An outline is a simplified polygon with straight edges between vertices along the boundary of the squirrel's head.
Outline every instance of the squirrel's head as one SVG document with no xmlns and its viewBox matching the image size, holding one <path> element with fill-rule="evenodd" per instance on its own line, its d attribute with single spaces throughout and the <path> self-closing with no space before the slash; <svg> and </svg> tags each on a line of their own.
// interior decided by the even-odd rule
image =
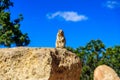
<svg viewBox="0 0 120 80">
<path fill-rule="evenodd" d="M 59 35 L 63 36 L 64 34 L 63 30 L 61 28 L 58 32 Z"/>
<path fill-rule="evenodd" d="M 61 29 L 60 28 L 59 33 L 63 33 L 63 30 Z"/>
</svg>

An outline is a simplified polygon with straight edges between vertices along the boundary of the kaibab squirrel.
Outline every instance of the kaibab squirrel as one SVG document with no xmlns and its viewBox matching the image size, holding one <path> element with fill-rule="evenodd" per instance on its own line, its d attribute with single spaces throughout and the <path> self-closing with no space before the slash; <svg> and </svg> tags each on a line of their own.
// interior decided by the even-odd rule
<svg viewBox="0 0 120 80">
<path fill-rule="evenodd" d="M 65 38 L 63 30 L 60 29 L 57 34 L 56 43 L 56 48 L 65 48 L 66 41 Z"/>
</svg>

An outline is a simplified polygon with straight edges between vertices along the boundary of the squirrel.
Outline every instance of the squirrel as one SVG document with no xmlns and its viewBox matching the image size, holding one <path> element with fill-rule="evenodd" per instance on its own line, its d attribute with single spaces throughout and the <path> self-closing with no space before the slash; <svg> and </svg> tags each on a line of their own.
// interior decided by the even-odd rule
<svg viewBox="0 0 120 80">
<path fill-rule="evenodd" d="M 66 41 L 63 30 L 60 29 L 57 34 L 56 43 L 56 48 L 65 48 Z"/>
</svg>

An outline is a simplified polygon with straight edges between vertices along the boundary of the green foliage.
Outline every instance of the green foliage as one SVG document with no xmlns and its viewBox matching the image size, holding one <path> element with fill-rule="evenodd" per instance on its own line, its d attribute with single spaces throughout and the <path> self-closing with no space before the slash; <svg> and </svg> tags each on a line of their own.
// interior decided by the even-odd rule
<svg viewBox="0 0 120 80">
<path fill-rule="evenodd" d="M 24 20 L 23 19 L 23 17 L 21 13 L 18 18 L 13 21 L 11 21 L 10 16 L 10 9 L 9 11 L 10 6 L 13 6 L 13 2 L 12 2 L 9 0 L 1 0 L 0 3 L 0 45 L 5 45 L 3 46 L 11 47 L 12 43 L 13 44 L 17 46 L 27 46 L 30 42 L 30 40 L 27 34 L 28 33 L 23 34 L 20 29 L 20 21 Z"/>
<path fill-rule="evenodd" d="M 120 77 L 120 46 L 114 46 L 116 47 L 111 48 L 113 47 L 109 48 L 107 48 L 106 53 L 106 54 L 108 58 L 107 62 L 105 63 L 107 64 L 113 68 L 118 74 Z"/>
<path fill-rule="evenodd" d="M 117 73 L 120 77 L 120 46 L 116 46 L 112 48 L 107 48 L 106 50 L 104 43 L 100 40 L 91 40 L 86 46 L 82 46 L 78 48 L 74 49 L 70 47 L 67 47 L 67 49 L 75 53 L 79 56 L 82 63 L 82 70 L 80 80 L 93 80 L 93 74 L 96 67 L 100 65 L 105 64 L 112 67 Z"/>
</svg>

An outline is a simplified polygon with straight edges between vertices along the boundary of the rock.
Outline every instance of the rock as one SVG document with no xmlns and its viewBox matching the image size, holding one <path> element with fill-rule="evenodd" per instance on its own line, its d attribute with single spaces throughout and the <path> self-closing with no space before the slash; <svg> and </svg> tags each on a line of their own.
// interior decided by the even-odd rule
<svg viewBox="0 0 120 80">
<path fill-rule="evenodd" d="M 0 80 L 79 80 L 81 69 L 81 64 L 79 58 L 73 53 L 65 49 L 56 48 L 58 49 L 52 48 L 30 48 L 20 47 L 18 48 L 12 48 L 0 49 Z"/>
<path fill-rule="evenodd" d="M 94 80 L 120 80 L 120 79 L 117 74 L 113 69 L 106 65 L 101 65 L 97 67 L 94 72 Z"/>
</svg>

